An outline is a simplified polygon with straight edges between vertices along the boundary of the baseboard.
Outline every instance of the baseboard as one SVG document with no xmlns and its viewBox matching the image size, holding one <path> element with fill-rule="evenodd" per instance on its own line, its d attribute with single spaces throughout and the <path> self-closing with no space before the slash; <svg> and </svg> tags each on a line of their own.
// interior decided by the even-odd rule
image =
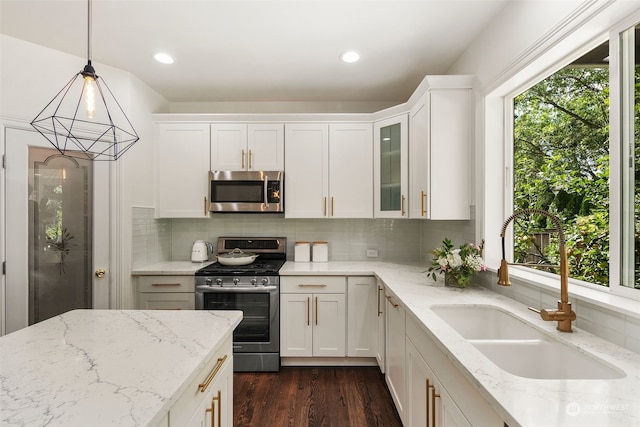
<svg viewBox="0 0 640 427">
<path fill-rule="evenodd" d="M 377 366 L 377 361 L 375 357 L 298 357 L 281 357 L 281 366 Z"/>
</svg>

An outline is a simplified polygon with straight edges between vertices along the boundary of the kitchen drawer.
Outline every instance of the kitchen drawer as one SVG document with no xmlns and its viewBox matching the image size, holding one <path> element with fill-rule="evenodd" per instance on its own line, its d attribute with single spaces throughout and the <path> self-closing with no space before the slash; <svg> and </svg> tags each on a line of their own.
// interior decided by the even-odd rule
<svg viewBox="0 0 640 427">
<path fill-rule="evenodd" d="M 280 293 L 345 293 L 346 285 L 346 278 L 343 276 L 280 276 Z"/>
<path fill-rule="evenodd" d="M 152 292 L 138 293 L 138 309 L 149 310 L 195 310 L 195 293 L 178 293 L 174 292 L 168 293 Z"/>
<path fill-rule="evenodd" d="M 195 292 L 195 275 L 160 275 L 156 276 L 137 276 L 138 286 L 138 292 Z"/>
<path fill-rule="evenodd" d="M 196 376 L 194 380 L 189 384 L 182 395 L 170 409 L 169 420 L 171 426 L 186 426 L 199 408 L 200 404 L 204 398 L 211 394 L 212 388 L 208 387 L 204 391 L 200 391 L 199 385 L 204 383 L 212 376 L 209 383 L 212 387 L 225 370 L 226 365 L 233 363 L 232 350 L 232 337 L 230 336 L 216 353 Z"/>
</svg>

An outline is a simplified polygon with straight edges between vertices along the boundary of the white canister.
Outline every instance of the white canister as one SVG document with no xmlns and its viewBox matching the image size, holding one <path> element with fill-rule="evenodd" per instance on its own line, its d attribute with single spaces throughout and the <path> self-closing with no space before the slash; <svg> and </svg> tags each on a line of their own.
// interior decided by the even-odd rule
<svg viewBox="0 0 640 427">
<path fill-rule="evenodd" d="M 295 242 L 295 246 L 294 259 L 295 262 L 310 262 L 310 243 L 305 241 L 299 241 Z"/>
<path fill-rule="evenodd" d="M 328 242 L 324 241 L 317 241 L 313 243 L 313 262 L 328 262 Z"/>
</svg>

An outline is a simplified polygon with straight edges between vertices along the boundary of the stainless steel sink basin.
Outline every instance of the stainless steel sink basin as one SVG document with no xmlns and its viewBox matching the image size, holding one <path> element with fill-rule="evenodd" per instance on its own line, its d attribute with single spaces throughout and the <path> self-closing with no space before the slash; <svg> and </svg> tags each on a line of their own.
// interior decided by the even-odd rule
<svg viewBox="0 0 640 427">
<path fill-rule="evenodd" d="M 536 379 L 615 379 L 624 377 L 625 373 L 594 356 L 562 342 L 528 324 L 527 322 L 498 307 L 485 305 L 460 305 L 431 306 L 432 310 L 493 363 L 503 370 L 517 376 Z"/>
</svg>

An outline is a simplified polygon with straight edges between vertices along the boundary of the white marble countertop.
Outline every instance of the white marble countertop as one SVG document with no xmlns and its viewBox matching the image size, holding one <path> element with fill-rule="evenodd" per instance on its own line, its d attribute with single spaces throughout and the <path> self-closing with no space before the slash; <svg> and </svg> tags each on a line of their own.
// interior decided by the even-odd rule
<svg viewBox="0 0 640 427">
<path fill-rule="evenodd" d="M 640 424 L 640 355 L 613 344 L 578 328 L 572 334 L 557 332 L 555 322 L 546 322 L 521 303 L 478 286 L 461 289 L 445 288 L 442 281 L 435 282 L 427 275 L 425 263 L 408 265 L 380 262 L 349 262 L 305 263 L 287 262 L 280 271 L 280 275 L 374 275 L 384 282 L 389 293 L 393 294 L 407 311 L 417 319 L 427 333 L 433 337 L 447 356 L 504 420 L 509 426 L 544 427 L 573 426 L 588 427 L 619 426 L 632 427 Z M 551 337 L 595 356 L 625 372 L 625 378 L 610 380 L 546 380 L 524 378 L 510 374 L 497 367 L 430 309 L 431 305 L 458 304 L 493 305 L 502 308 L 523 319 Z"/>
<path fill-rule="evenodd" d="M 12 333 L 0 338 L 0 379 L 2 386 L 0 401 L 0 426 L 144 426 L 157 424 L 167 413 L 172 405 L 230 335 L 242 318 L 240 311 L 210 311 L 74 310 Z"/>
<path fill-rule="evenodd" d="M 196 271 L 214 262 L 214 261 L 197 262 L 183 261 L 171 261 L 161 262 L 139 268 L 133 269 L 131 275 L 194 275 Z"/>
</svg>

